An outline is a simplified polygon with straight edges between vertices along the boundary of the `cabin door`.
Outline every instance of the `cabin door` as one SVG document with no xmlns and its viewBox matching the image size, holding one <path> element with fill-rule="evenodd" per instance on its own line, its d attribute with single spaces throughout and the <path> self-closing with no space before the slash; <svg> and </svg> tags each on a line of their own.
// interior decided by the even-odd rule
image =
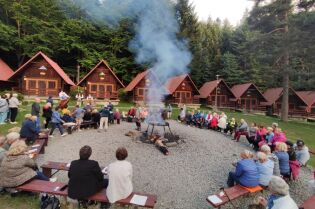
<svg viewBox="0 0 315 209">
<path fill-rule="evenodd" d="M 43 81 L 39 80 L 38 83 L 38 95 L 41 96 L 47 96 L 46 93 L 47 90 L 46 81 Z"/>
<path fill-rule="evenodd" d="M 106 98 L 105 91 L 105 85 L 98 85 L 98 98 Z"/>
</svg>

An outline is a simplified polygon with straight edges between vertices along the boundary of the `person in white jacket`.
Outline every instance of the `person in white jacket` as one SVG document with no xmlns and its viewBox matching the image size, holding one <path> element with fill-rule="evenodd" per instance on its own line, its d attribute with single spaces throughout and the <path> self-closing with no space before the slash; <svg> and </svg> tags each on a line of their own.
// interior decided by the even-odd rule
<svg viewBox="0 0 315 209">
<path fill-rule="evenodd" d="M 287 183 L 280 177 L 276 176 L 273 176 L 270 181 L 269 184 L 269 190 L 271 194 L 268 198 L 268 200 L 264 199 L 263 197 L 259 197 L 259 204 L 260 204 L 266 207 L 266 209 L 298 209 L 298 207 L 293 199 L 290 197 L 289 192 L 289 187 Z"/>
<path fill-rule="evenodd" d="M 107 197 L 110 203 L 114 203 L 119 200 L 127 198 L 132 192 L 133 191 L 132 178 L 132 167 L 131 163 L 125 160 L 127 158 L 128 154 L 127 149 L 123 147 L 116 149 L 116 155 L 117 161 L 112 163 L 108 166 L 108 177 L 109 183 L 106 192 Z"/>
<path fill-rule="evenodd" d="M 299 163 L 301 166 L 305 166 L 310 158 L 309 148 L 306 146 L 303 140 L 299 139 L 299 141 L 298 139 L 296 145 L 294 145 L 295 150 L 296 154 L 296 157 L 299 162 Z"/>
</svg>

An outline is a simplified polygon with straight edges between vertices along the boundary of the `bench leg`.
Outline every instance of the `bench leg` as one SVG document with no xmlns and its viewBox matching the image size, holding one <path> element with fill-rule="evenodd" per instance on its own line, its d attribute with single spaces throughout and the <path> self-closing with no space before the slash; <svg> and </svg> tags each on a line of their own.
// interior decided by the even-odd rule
<svg viewBox="0 0 315 209">
<path fill-rule="evenodd" d="M 45 146 L 42 146 L 42 147 L 39 153 L 42 154 L 46 153 L 45 152 Z"/>
<path fill-rule="evenodd" d="M 50 178 L 52 174 L 52 169 L 48 168 L 42 168 L 42 171 L 44 175 Z"/>
</svg>

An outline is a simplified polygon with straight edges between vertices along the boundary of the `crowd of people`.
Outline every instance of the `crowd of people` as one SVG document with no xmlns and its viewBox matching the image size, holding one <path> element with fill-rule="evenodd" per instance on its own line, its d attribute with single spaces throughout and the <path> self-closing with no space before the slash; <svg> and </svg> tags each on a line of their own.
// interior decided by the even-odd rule
<svg viewBox="0 0 315 209">
<path fill-rule="evenodd" d="M 7 124 L 5 123 L 17 124 L 16 119 L 18 113 L 18 109 L 20 105 L 20 101 L 18 99 L 18 94 L 14 93 L 8 93 L 1 96 L 0 97 L 0 125 Z"/>
<path fill-rule="evenodd" d="M 298 139 L 295 143 L 287 139 L 285 132 L 275 122 L 269 127 L 252 123 L 249 127 L 243 118 L 239 122 L 234 118 L 229 119 L 224 112 L 218 113 L 210 111 L 206 113 L 201 111 L 186 111 L 185 105 L 180 111 L 177 121 L 199 128 L 207 128 L 232 136 L 232 140 L 240 141 L 241 135 L 245 137 L 250 145 L 256 153 L 246 150 L 240 154 L 240 160 L 232 163 L 235 167 L 235 171 L 229 172 L 227 179 L 227 186 L 231 187 L 237 184 L 247 187 L 255 187 L 259 185 L 264 188 L 269 188 L 270 196 L 266 199 L 259 197 L 251 207 L 253 208 L 258 205 L 272 209 L 283 208 L 293 209 L 297 208 L 296 204 L 289 194 L 289 185 L 285 182 L 291 179 L 296 180 L 299 176 L 300 167 L 305 166 L 310 158 L 309 150 L 302 139 Z M 34 179 L 49 181 L 56 181 L 56 178 L 50 178 L 40 172 L 34 160 L 26 155 L 27 145 L 32 144 L 44 128 L 49 130 L 49 137 L 53 137 L 55 129 L 60 131 L 61 136 L 66 136 L 65 127 L 75 127 L 80 131 L 83 124 L 87 122 L 94 122 L 100 132 L 108 129 L 108 124 L 118 123 L 122 120 L 136 123 L 137 129 L 141 131 L 141 122 L 146 121 L 150 113 L 146 107 L 137 106 L 131 108 L 126 112 L 120 113 L 118 109 L 114 110 L 114 106 L 110 102 L 97 110 L 94 105 L 88 102 L 82 107 L 82 98 L 79 94 L 77 105 L 71 110 L 66 106 L 67 95 L 61 94 L 61 104 L 56 105 L 51 97 L 47 99 L 45 105 L 41 106 L 41 100 L 37 97 L 31 108 L 31 113 L 26 115 L 19 133 L 13 132 L 4 137 L 0 137 L 0 187 L 15 187 Z M 88 197 L 106 187 L 106 193 L 110 203 L 128 197 L 132 191 L 132 165 L 126 160 L 128 153 L 125 148 L 119 148 L 116 152 L 117 161 L 102 170 L 97 162 L 89 159 L 92 153 L 91 147 L 85 146 L 80 149 L 79 159 L 71 162 L 68 175 L 69 179 L 69 197 L 80 201 L 85 204 Z M 19 102 L 13 93 L 7 101 L 3 96 L 0 100 L 0 120 L 14 122 L 18 111 Z M 159 114 L 163 120 L 172 117 L 172 106 L 168 104 L 167 108 L 161 108 Z M 151 137 L 151 142 L 163 148 L 162 143 L 156 139 L 160 137 Z M 7 104 L 6 115 L 2 109 L 2 104 Z M 102 208 L 108 208 L 111 204 L 102 204 Z M 164 149 L 163 153 L 168 155 L 168 150 Z M 44 119 L 42 128 L 41 115 Z M 23 137 L 27 140 L 18 140 Z"/>
</svg>

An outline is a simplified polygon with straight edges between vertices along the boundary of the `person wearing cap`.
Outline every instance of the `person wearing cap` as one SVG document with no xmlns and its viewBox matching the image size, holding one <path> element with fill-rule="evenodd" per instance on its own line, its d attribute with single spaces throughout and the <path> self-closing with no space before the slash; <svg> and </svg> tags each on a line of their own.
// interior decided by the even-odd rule
<svg viewBox="0 0 315 209">
<path fill-rule="evenodd" d="M 295 147 L 297 160 L 298 160 L 301 166 L 305 166 L 307 163 L 307 162 L 310 158 L 309 149 L 305 144 L 303 140 L 299 139 L 299 141 L 298 139 Z"/>
</svg>

